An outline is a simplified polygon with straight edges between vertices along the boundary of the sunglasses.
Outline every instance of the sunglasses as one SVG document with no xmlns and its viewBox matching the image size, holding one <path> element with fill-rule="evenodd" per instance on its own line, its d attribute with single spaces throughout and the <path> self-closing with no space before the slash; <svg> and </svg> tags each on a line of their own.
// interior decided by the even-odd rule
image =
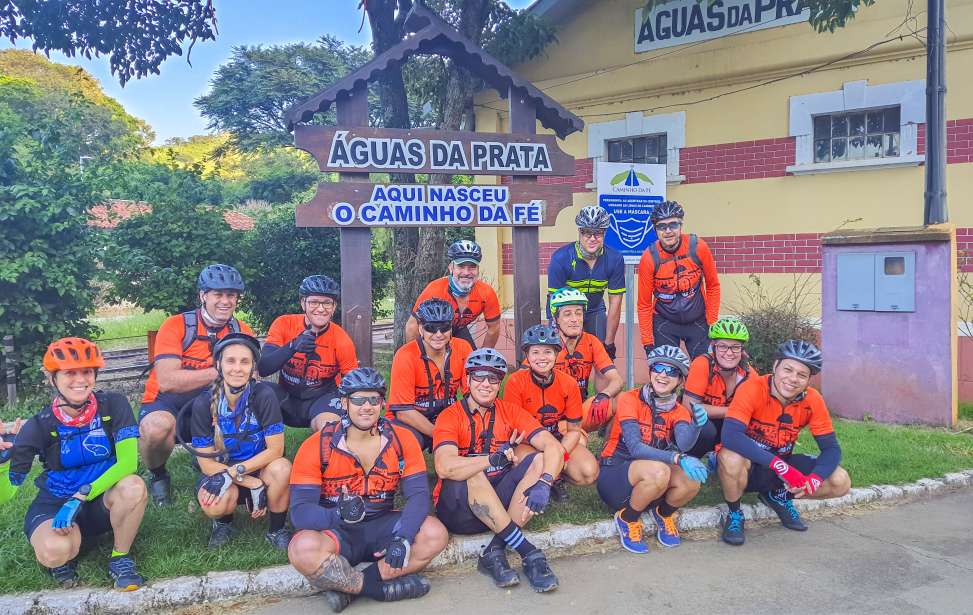
<svg viewBox="0 0 973 615">
<path fill-rule="evenodd" d="M 727 354 L 737 354 L 741 353 L 743 349 L 743 345 L 737 345 L 715 344 L 714 348 L 719 352 Z"/>
<path fill-rule="evenodd" d="M 478 372 L 478 373 L 469 373 L 470 378 L 473 382 L 480 383 L 486 381 L 492 385 L 499 385 L 501 381 L 501 377 L 497 374 L 491 373 Z"/>
<path fill-rule="evenodd" d="M 651 368 L 651 372 L 659 374 L 663 374 L 670 377 L 678 377 L 681 373 L 678 369 L 670 365 L 659 363 L 655 363 Z"/>
<path fill-rule="evenodd" d="M 673 231 L 677 230 L 683 226 L 683 222 L 679 221 L 672 221 L 668 223 L 656 223 L 655 228 L 658 232 L 669 231 Z"/>
<path fill-rule="evenodd" d="M 431 334 L 446 333 L 452 330 L 452 323 L 429 323 L 422 325 L 423 330 Z"/>
<path fill-rule="evenodd" d="M 359 407 L 368 404 L 372 406 L 380 406 L 384 399 L 378 395 L 374 396 L 352 396 L 348 398 L 350 404 Z"/>
</svg>

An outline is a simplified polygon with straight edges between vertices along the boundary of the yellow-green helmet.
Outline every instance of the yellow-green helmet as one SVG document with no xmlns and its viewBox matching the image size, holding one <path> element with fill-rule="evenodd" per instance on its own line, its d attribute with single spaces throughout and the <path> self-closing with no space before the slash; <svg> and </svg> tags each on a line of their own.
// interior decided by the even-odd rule
<svg viewBox="0 0 973 615">
<path fill-rule="evenodd" d="M 588 300 L 585 294 L 576 289 L 568 287 L 563 287 L 554 291 L 550 296 L 549 300 L 551 312 L 556 318 L 559 308 L 570 305 L 580 305 L 587 308 Z"/>
<path fill-rule="evenodd" d="M 710 326 L 709 331 L 709 338 L 714 340 L 719 339 L 725 339 L 736 340 L 745 343 L 749 341 L 749 332 L 746 326 L 740 319 L 725 317 L 719 319 Z"/>
</svg>

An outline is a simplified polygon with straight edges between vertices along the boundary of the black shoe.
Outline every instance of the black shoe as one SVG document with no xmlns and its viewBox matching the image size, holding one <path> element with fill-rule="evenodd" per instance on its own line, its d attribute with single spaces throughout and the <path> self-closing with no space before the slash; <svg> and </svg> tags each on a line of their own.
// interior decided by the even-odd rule
<svg viewBox="0 0 973 615">
<path fill-rule="evenodd" d="M 232 524 L 223 522 L 215 519 L 212 523 L 211 533 L 209 537 L 208 544 L 208 549 L 217 549 L 229 542 L 235 530 Z"/>
<path fill-rule="evenodd" d="M 62 588 L 67 589 L 76 587 L 79 583 L 79 578 L 76 569 L 76 561 L 72 560 L 62 565 L 54 568 L 47 569 L 53 578 Z"/>
<path fill-rule="evenodd" d="M 808 528 L 801 518 L 800 514 L 794 505 L 791 499 L 785 496 L 781 497 L 773 492 L 762 492 L 758 494 L 758 499 L 774 511 L 777 515 L 781 523 L 785 528 L 797 531 L 806 531 Z"/>
<path fill-rule="evenodd" d="M 566 484 L 562 478 L 554 482 L 551 489 L 551 498 L 554 502 L 561 503 L 568 501 L 569 497 Z"/>
<path fill-rule="evenodd" d="M 358 597 L 355 595 L 333 590 L 327 590 L 322 593 L 328 605 L 332 612 L 340 613 Z"/>
<path fill-rule="evenodd" d="M 276 549 L 283 551 L 287 551 L 292 535 L 290 531 L 285 528 L 282 528 L 272 532 L 267 532 L 265 536 L 267 541 Z"/>
<path fill-rule="evenodd" d="M 381 587 L 383 595 L 381 601 L 388 602 L 419 598 L 427 594 L 431 588 L 431 584 L 425 576 L 418 574 L 407 574 L 407 575 L 382 582 Z"/>
<path fill-rule="evenodd" d="M 501 547 L 491 549 L 488 546 L 478 558 L 477 567 L 479 571 L 491 577 L 497 587 L 503 588 L 513 586 L 520 583 L 520 579 L 519 575 L 510 565 L 506 557 L 505 548 Z"/>
<path fill-rule="evenodd" d="M 558 580 L 549 566 L 546 557 L 542 551 L 538 550 L 523 558 L 522 564 L 524 572 L 532 588 L 537 592 L 542 593 L 554 590 L 558 587 Z"/>
<path fill-rule="evenodd" d="M 742 509 L 735 511 L 729 511 L 723 516 L 722 523 L 722 532 L 721 537 L 723 541 L 730 545 L 739 546 L 744 544 L 745 540 L 745 518 Z"/>
<path fill-rule="evenodd" d="M 171 504 L 171 480 L 170 475 L 166 474 L 161 476 L 152 475 L 150 481 L 149 489 L 152 501 L 158 506 L 167 506 Z"/>
</svg>

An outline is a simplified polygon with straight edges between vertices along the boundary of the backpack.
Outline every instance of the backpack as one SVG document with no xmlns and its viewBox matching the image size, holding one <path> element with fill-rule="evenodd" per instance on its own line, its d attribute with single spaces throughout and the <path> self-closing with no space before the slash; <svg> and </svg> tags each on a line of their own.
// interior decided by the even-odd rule
<svg viewBox="0 0 973 615">
<path fill-rule="evenodd" d="M 198 326 L 197 309 L 182 313 L 184 328 L 184 334 L 182 344 L 182 350 L 184 354 L 197 338 Z M 241 332 L 240 322 L 235 318 L 231 316 L 227 323 L 231 333 L 237 333 Z"/>
<path fill-rule="evenodd" d="M 36 416 L 47 439 L 39 456 L 42 463 L 51 470 L 58 471 L 65 469 L 60 459 L 61 443 L 57 427 L 59 423 L 49 406 Z M 114 427 L 111 416 L 108 411 L 107 404 L 102 391 L 95 392 L 99 409 L 98 415 L 101 420 L 101 427 L 107 436 L 113 455 L 115 446 Z"/>
<path fill-rule="evenodd" d="M 648 248 L 653 260 L 654 265 L 653 276 L 657 275 L 658 271 L 662 264 L 684 257 L 677 257 L 667 252 L 665 258 L 661 258 L 658 246 L 658 242 L 653 242 Z M 697 254 L 698 238 L 696 234 L 689 234 L 689 243 L 688 256 L 698 267 L 702 268 L 702 264 Z"/>
<path fill-rule="evenodd" d="M 332 441 L 334 436 L 338 430 L 338 422 L 334 422 L 325 426 L 320 433 L 320 470 L 323 477 L 327 467 L 332 448 Z M 390 439 L 397 455 L 399 460 L 399 472 L 403 470 L 405 465 L 403 451 L 399 438 L 389 422 L 384 419 L 380 419 L 379 426 L 380 433 Z"/>
</svg>

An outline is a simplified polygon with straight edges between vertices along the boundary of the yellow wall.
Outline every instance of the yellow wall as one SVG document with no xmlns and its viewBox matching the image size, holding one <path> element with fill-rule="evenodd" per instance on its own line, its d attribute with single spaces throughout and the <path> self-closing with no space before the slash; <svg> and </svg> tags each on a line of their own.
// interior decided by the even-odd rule
<svg viewBox="0 0 973 615">
<path fill-rule="evenodd" d="M 634 10 L 645 3 L 639 0 L 602 0 L 586 3 L 576 16 L 559 27 L 558 42 L 542 57 L 516 70 L 589 123 L 620 119 L 633 110 L 647 114 L 686 112 L 686 147 L 788 136 L 789 96 L 840 90 L 845 82 L 867 80 L 870 86 L 925 78 L 925 51 L 915 39 L 908 36 L 831 67 L 701 104 L 692 102 L 810 68 L 859 50 L 894 33 L 908 34 L 909 24 L 896 31 L 906 17 L 906 1 L 887 0 L 863 9 L 847 28 L 834 34 L 817 34 L 805 23 L 716 39 L 699 45 L 675 47 L 634 54 Z M 838 227 L 857 228 L 922 224 L 924 167 L 913 166 L 762 179 L 669 185 L 668 196 L 687 207 L 687 230 L 704 236 L 826 232 Z M 968 78 L 973 61 L 973 0 L 947 0 L 947 18 L 951 27 L 947 59 L 947 119 L 973 118 L 973 79 Z M 973 210 L 968 195 L 973 194 L 973 164 L 951 164 L 947 170 L 950 219 L 959 227 L 973 227 Z M 509 229 L 477 229 L 477 238 L 485 249 L 483 274 L 500 282 L 503 304 L 512 305 L 512 276 L 500 276 L 500 244 L 511 242 Z M 541 229 L 540 242 L 567 242 L 577 237 L 572 221 L 578 207 L 597 201 L 594 192 L 574 195 L 575 208 L 563 211 L 556 227 Z M 505 113 L 506 101 L 487 91 L 478 100 L 478 128 L 506 132 Z M 747 283 L 747 275 L 726 275 L 724 279 L 726 307 L 740 302 L 739 285 Z M 580 159 L 588 157 L 586 133 L 577 133 L 561 143 L 564 150 Z M 771 286 L 788 285 L 793 275 L 760 274 Z M 592 70 L 600 73 L 560 88 L 557 84 L 588 76 Z M 924 14 L 919 19 L 919 27 L 925 27 Z"/>
</svg>

